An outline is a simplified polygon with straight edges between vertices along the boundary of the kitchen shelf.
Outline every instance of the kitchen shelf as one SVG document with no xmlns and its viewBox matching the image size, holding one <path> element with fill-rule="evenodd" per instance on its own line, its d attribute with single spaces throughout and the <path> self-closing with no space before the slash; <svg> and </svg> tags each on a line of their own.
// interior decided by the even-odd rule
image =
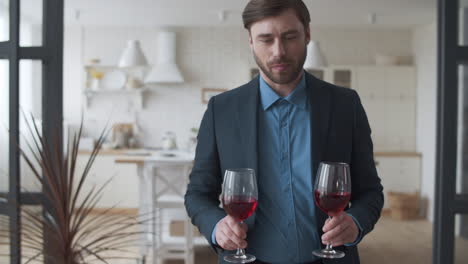
<svg viewBox="0 0 468 264">
<path fill-rule="evenodd" d="M 143 109 L 143 94 L 149 90 L 148 88 L 142 87 L 144 88 L 122 89 L 95 89 L 97 90 L 90 89 L 85 89 L 84 91 L 86 108 L 87 107 L 91 106 L 91 102 L 95 96 L 110 95 L 120 94 L 121 95 L 129 96 L 133 97 L 135 107 L 136 106 L 139 110 Z"/>
<path fill-rule="evenodd" d="M 122 95 L 128 97 L 129 100 L 133 99 L 135 107 L 141 110 L 143 107 L 143 93 L 148 91 L 147 87 L 131 88 L 126 88 L 129 78 L 132 78 L 136 80 L 143 80 L 149 67 L 140 66 L 134 67 L 121 67 L 110 65 L 101 65 L 97 64 L 95 65 L 85 65 L 84 68 L 86 74 L 83 92 L 85 99 L 85 107 L 90 107 L 91 103 L 96 97 L 100 97 L 108 95 Z M 119 82 L 119 87 L 116 86 L 102 87 L 103 86 L 95 87 L 93 81 L 97 80 L 94 78 L 96 74 L 100 75 L 99 79 L 105 78 L 107 74 L 110 74 L 114 72 L 121 72 L 121 74 L 125 75 L 125 81 Z"/>
</svg>

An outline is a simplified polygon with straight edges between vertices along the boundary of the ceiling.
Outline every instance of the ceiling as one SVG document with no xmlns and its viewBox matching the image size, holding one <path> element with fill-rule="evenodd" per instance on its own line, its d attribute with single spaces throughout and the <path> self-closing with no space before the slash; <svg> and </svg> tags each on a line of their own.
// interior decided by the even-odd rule
<svg viewBox="0 0 468 264">
<path fill-rule="evenodd" d="M 78 24 L 87 25 L 166 26 L 242 26 L 241 13 L 248 0 L 65 0 L 65 18 L 66 24 L 74 25 Z M 411 27 L 436 22 L 436 0 L 304 0 L 311 14 L 311 26 L 324 26 L 393 27 Z M 24 0 L 28 2 L 25 8 L 25 12 L 38 10 L 37 3 L 42 1 Z M 375 14 L 375 24 L 371 23 L 372 14 Z M 34 17 L 33 13 L 28 16 Z"/>
</svg>

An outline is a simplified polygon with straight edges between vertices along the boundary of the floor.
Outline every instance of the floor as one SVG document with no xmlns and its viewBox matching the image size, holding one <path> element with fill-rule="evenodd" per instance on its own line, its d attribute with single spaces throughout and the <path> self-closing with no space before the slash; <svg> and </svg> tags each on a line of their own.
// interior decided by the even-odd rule
<svg viewBox="0 0 468 264">
<path fill-rule="evenodd" d="M 427 264 L 432 263 L 432 224 L 424 220 L 418 220 L 406 221 L 394 220 L 389 217 L 382 217 L 375 227 L 374 231 L 366 236 L 359 246 L 359 250 L 362 264 L 395 264 L 396 259 L 398 264 Z M 468 264 L 468 240 L 459 239 L 456 243 L 456 259 L 455 264 Z M 196 264 L 216 264 L 216 255 L 209 249 L 198 249 L 196 256 Z M 166 264 L 182 264 L 182 261 L 166 261 Z"/>
<path fill-rule="evenodd" d="M 432 225 L 429 221 L 422 220 L 404 221 L 394 220 L 388 217 L 382 217 L 376 226 L 373 232 L 366 236 L 359 246 L 359 250 L 362 264 L 394 264 L 397 259 L 397 264 L 427 264 L 432 262 Z M 206 247 L 196 248 L 196 264 L 216 264 L 216 256 L 210 248 Z M 456 242 L 456 259 L 455 264 L 464 264 L 468 263 L 468 240 L 458 239 Z M 0 244 L 0 263 L 8 263 L 6 258 L 1 256 L 9 250 Z M 109 262 L 112 264 L 137 264 L 136 260 L 116 261 Z M 164 264 L 182 264 L 184 261 L 176 260 L 169 260 Z"/>
</svg>

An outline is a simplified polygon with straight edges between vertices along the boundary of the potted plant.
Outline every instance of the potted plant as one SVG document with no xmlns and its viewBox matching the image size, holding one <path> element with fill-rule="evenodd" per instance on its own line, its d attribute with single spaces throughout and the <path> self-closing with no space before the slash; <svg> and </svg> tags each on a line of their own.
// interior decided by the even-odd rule
<svg viewBox="0 0 468 264">
<path fill-rule="evenodd" d="M 103 185 L 98 187 L 95 186 L 87 192 L 83 187 L 87 182 L 90 170 L 100 150 L 108 131 L 104 129 L 90 155 L 83 172 L 77 172 L 77 166 L 78 152 L 83 125 L 82 121 L 79 130 L 68 143 L 64 155 L 58 146 L 62 139 L 55 139 L 53 143 L 50 138 L 43 138 L 35 122 L 26 122 L 28 129 L 32 136 L 31 142 L 26 142 L 26 147 L 20 147 L 20 152 L 37 180 L 43 187 L 43 210 L 37 211 L 26 208 L 21 209 L 22 220 L 20 232 L 22 239 L 23 254 L 22 258 L 28 263 L 38 260 L 61 264 L 108 263 L 112 259 L 138 258 L 135 253 L 128 250 L 130 246 L 135 245 L 142 233 L 137 227 L 150 219 L 141 219 L 135 216 L 113 214 L 111 218 L 107 213 L 116 207 L 105 209 L 102 214 L 92 214 L 109 180 Z M 9 232 L 0 229 L 0 236 L 8 236 Z M 49 250 L 43 250 L 43 241 L 47 241 Z"/>
</svg>

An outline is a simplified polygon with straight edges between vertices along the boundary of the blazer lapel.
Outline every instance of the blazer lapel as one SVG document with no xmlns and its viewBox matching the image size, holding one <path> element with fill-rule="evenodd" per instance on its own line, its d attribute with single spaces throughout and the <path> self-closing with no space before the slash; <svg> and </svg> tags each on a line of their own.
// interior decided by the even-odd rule
<svg viewBox="0 0 468 264">
<path fill-rule="evenodd" d="M 331 98 L 330 91 L 326 89 L 322 86 L 322 82 L 306 72 L 306 77 L 308 96 L 311 107 L 311 116 L 310 114 L 312 130 L 311 150 L 312 162 L 312 187 L 315 183 L 315 179 L 319 163 L 323 160 L 328 158 L 326 152 L 328 145 L 327 141 L 330 113 L 330 100 Z M 327 216 L 317 207 L 315 207 L 315 211 L 317 220 L 317 230 L 320 237 L 323 233 L 321 224 L 324 223 Z"/>
<path fill-rule="evenodd" d="M 257 77 L 240 89 L 240 94 L 237 111 L 237 118 L 239 133 L 241 136 L 241 150 L 240 154 L 245 157 L 245 163 L 247 167 L 254 169 L 257 174 L 258 168 L 258 157 L 257 159 L 258 151 L 257 138 L 258 134 L 257 131 L 258 127 L 257 122 L 257 116 L 259 96 L 259 78 Z"/>
<path fill-rule="evenodd" d="M 330 92 L 322 86 L 322 82 L 306 72 L 306 79 L 308 96 L 311 107 L 311 112 L 310 119 L 311 117 L 312 145 L 311 149 L 312 161 L 312 169 L 314 176 L 317 171 L 319 162 L 326 158 L 327 141 L 330 111 Z"/>
<path fill-rule="evenodd" d="M 244 163 L 246 167 L 254 169 L 256 176 L 258 187 L 258 146 L 257 141 L 258 131 L 257 118 L 259 95 L 259 78 L 257 77 L 240 89 L 240 93 L 237 110 L 237 118 L 239 133 L 241 136 L 241 145 L 239 155 L 243 155 L 245 159 Z M 252 229 L 255 223 L 256 213 L 254 212 L 252 216 L 248 218 L 245 222 Z"/>
</svg>

